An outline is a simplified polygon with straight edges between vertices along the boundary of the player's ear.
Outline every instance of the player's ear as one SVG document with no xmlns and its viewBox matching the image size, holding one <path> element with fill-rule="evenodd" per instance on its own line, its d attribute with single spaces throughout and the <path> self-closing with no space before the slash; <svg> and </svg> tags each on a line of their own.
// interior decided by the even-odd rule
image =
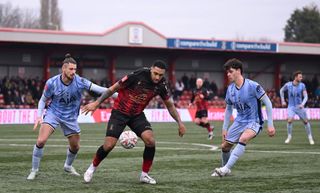
<svg viewBox="0 0 320 193">
<path fill-rule="evenodd" d="M 68 63 L 63 63 L 62 68 L 62 70 L 66 69 L 68 65 Z"/>
</svg>

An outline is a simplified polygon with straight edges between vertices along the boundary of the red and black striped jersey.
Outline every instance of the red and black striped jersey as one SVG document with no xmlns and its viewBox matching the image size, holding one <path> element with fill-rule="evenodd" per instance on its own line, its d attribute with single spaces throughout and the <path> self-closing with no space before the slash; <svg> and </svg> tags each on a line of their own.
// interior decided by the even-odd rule
<svg viewBox="0 0 320 193">
<path fill-rule="evenodd" d="M 154 83 L 151 78 L 150 68 L 142 68 L 135 71 L 130 74 L 125 76 L 117 82 L 120 84 L 120 88 L 118 91 L 118 96 L 115 101 L 114 105 L 114 109 L 115 109 L 125 114 L 130 115 L 137 115 L 141 113 L 149 103 L 152 98 L 158 95 L 164 100 L 168 100 L 170 96 L 168 86 L 164 77 L 159 83 Z"/>
<path fill-rule="evenodd" d="M 207 102 L 209 98 L 209 92 L 206 88 L 202 87 L 199 89 L 197 89 L 193 90 L 193 93 L 191 101 L 192 103 L 195 102 L 198 112 L 200 110 L 207 110 L 208 108 L 208 104 Z M 204 98 L 201 98 L 200 95 L 202 94 Z"/>
</svg>

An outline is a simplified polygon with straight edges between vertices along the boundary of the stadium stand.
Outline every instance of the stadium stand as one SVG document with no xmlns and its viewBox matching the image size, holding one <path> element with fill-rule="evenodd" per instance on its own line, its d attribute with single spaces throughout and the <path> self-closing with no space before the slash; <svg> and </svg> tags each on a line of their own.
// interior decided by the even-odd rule
<svg viewBox="0 0 320 193">
<path fill-rule="evenodd" d="M 9 77 L 5 77 L 0 79 L 1 83 L 0 92 L 0 108 L 4 109 L 15 108 L 19 109 L 32 108 L 36 108 L 39 100 L 41 96 L 45 81 L 38 78 L 39 77 L 31 78 Z M 313 108 L 320 108 L 320 89 L 318 81 L 311 81 L 307 79 L 304 81 L 307 86 L 309 98 L 306 106 Z M 193 106 L 189 106 L 192 95 L 191 87 L 186 87 L 180 96 L 175 98 L 175 103 L 178 108 L 196 108 Z M 214 95 L 211 100 L 208 101 L 209 105 L 209 108 L 225 108 L 224 96 L 223 90 L 218 91 L 212 91 Z M 273 108 L 280 108 L 281 104 L 279 92 L 274 89 L 267 89 L 266 92 L 273 104 Z M 165 108 L 160 99 L 161 98 L 157 97 L 151 100 L 147 108 Z M 86 92 L 83 96 L 82 105 L 88 104 L 97 98 L 99 96 L 95 96 L 91 93 Z M 100 108 L 105 109 L 113 107 L 114 99 L 109 97 L 101 106 Z M 90 79 L 91 81 L 104 86 L 110 86 L 110 85 L 106 78 L 105 78 L 100 81 Z M 213 88 L 208 85 L 210 91 Z M 173 87 L 172 92 L 173 94 L 175 91 Z"/>
</svg>

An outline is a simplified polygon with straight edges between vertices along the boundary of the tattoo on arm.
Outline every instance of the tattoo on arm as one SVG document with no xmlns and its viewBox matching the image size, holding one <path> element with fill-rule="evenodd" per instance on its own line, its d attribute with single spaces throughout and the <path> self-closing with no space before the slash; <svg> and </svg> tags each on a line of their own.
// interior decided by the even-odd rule
<svg viewBox="0 0 320 193">
<path fill-rule="evenodd" d="M 106 91 L 102 93 L 102 95 L 96 100 L 100 103 L 98 104 L 104 103 L 102 102 L 111 96 L 116 92 L 111 90 L 112 89 L 107 89 Z"/>
<path fill-rule="evenodd" d="M 165 100 L 165 104 L 172 118 L 178 123 L 182 122 L 181 121 L 180 117 L 174 105 L 171 100 L 167 100 L 166 102 Z"/>
<path fill-rule="evenodd" d="M 99 103 L 99 104 L 104 103 L 102 102 L 111 96 L 116 92 L 117 92 L 120 87 L 119 83 L 116 83 L 110 87 L 103 93 L 102 94 L 97 100 Z"/>
</svg>

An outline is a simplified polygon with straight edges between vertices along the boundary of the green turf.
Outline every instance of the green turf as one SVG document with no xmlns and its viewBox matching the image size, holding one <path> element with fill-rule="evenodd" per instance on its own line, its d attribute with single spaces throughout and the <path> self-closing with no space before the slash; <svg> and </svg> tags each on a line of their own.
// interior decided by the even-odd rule
<svg viewBox="0 0 320 193">
<path fill-rule="evenodd" d="M 210 176 L 213 169 L 220 165 L 220 150 L 212 151 L 209 147 L 196 145 L 200 144 L 213 145 L 219 146 L 221 140 L 220 130 L 222 122 L 216 122 L 215 137 L 213 141 L 208 141 L 205 129 L 196 126 L 192 123 L 186 123 L 187 133 L 183 138 L 179 138 L 176 123 L 153 123 L 157 144 L 157 149 L 153 167 L 150 175 L 158 181 L 157 185 L 140 184 L 138 178 L 141 168 L 143 144 L 140 139 L 136 148 L 128 151 L 118 145 L 102 163 L 94 175 L 92 183 L 84 185 L 82 177 L 76 177 L 68 175 L 63 171 L 67 142 L 60 131 L 56 132 L 49 140 L 45 149 L 38 177 L 33 181 L 27 181 L 26 178 L 30 170 L 32 149 L 38 133 L 32 132 L 32 125 L 0 125 L 0 192 L 31 192 L 35 193 L 60 192 L 131 192 L 144 193 L 168 192 L 172 193 L 189 192 L 201 193 L 206 192 L 264 192 L 268 193 L 293 192 L 301 193 L 320 192 L 320 140 L 319 121 L 311 121 L 315 142 L 314 146 L 309 145 L 303 126 L 300 122 L 295 122 L 292 143 L 288 145 L 283 144 L 286 137 L 286 122 L 274 122 L 278 132 L 275 138 L 269 138 L 264 131 L 247 146 L 247 151 L 240 159 L 232 170 L 232 176 L 221 178 L 214 178 Z M 81 148 L 78 156 L 73 165 L 82 175 L 91 162 L 92 158 L 98 147 L 102 144 L 105 133 L 105 124 L 82 124 Z"/>
</svg>

